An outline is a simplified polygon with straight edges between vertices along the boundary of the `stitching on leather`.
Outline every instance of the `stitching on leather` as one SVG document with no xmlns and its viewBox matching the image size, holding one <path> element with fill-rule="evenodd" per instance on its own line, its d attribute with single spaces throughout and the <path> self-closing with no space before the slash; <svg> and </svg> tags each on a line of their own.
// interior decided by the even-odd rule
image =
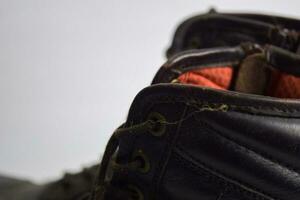
<svg viewBox="0 0 300 200">
<path fill-rule="evenodd" d="M 288 169 L 297 173 L 300 174 L 300 170 L 296 167 L 284 162 L 285 161 L 280 161 L 275 158 L 272 156 L 262 152 L 258 150 L 254 150 L 244 144 L 242 144 L 231 138 L 227 136 L 226 136 L 215 129 L 206 123 L 202 121 L 201 121 L 207 128 L 212 130 L 218 134 L 219 135 L 229 140 L 234 142 L 239 145 L 244 147 L 270 160 L 277 164 L 287 168 Z M 154 105 L 162 103 L 174 103 L 174 101 L 155 101 L 157 102 L 153 102 L 148 105 L 146 110 L 148 110 L 152 109 Z M 218 103 L 216 104 L 212 104 L 215 106 L 217 105 L 222 106 L 222 104 Z M 233 105 L 225 104 L 229 106 L 228 108 L 230 111 L 230 107 Z M 186 102 L 183 101 L 179 103 L 183 103 L 187 105 Z M 288 117 L 282 117 L 282 116 L 279 118 L 290 118 Z M 194 118 L 198 121 L 199 121 L 196 117 Z M 296 118 L 300 118 L 300 117 L 296 117 Z M 217 112 L 217 111 L 218 110 L 214 111 Z M 190 104 L 189 106 L 191 106 Z"/>
<path fill-rule="evenodd" d="M 165 160 L 170 158 L 170 157 L 172 153 L 172 146 L 174 147 L 176 144 L 176 135 L 172 136 L 169 132 L 167 132 L 166 139 L 167 142 L 163 152 L 164 152 L 159 161 L 159 163 L 155 169 L 155 172 L 159 171 L 158 172 L 160 173 L 155 173 L 153 177 L 153 182 L 155 183 L 154 194 L 153 196 L 155 197 L 155 195 L 158 191 L 159 185 L 163 176 L 164 176 L 165 172 L 166 171 L 160 172 L 163 167 L 163 165 L 167 165 L 166 161 Z M 186 105 L 183 111 L 180 116 L 185 116 L 187 108 Z M 178 124 L 175 129 L 175 133 L 177 133 L 177 137 L 179 135 L 179 131 Z M 150 107 L 147 109 L 151 108 L 153 107 Z M 153 104 L 152 106 L 154 106 Z"/>
<path fill-rule="evenodd" d="M 234 186 L 238 188 L 235 188 L 235 189 L 243 193 L 245 193 L 245 191 L 248 195 L 251 194 L 255 200 L 266 200 L 266 198 L 264 197 L 259 196 L 259 195 L 249 191 L 243 189 L 237 186 Z M 157 104 L 157 102 L 153 102 L 144 109 L 149 111 L 149 110 L 153 109 L 153 106 Z M 170 145 L 170 141 L 171 142 L 169 137 L 167 137 L 167 143 L 165 149 L 169 149 Z M 154 174 L 153 180 L 154 180 L 156 184 L 158 179 L 158 174 L 156 174 L 155 176 Z M 259 190 L 257 189 L 253 189 L 251 190 L 259 192 L 267 196 L 271 196 L 265 194 Z M 162 162 L 159 162 L 159 166 L 156 167 L 156 170 L 160 169 Z M 241 184 L 246 186 L 246 184 L 243 184 L 238 181 L 235 181 Z M 226 180 L 222 180 L 225 181 L 225 184 L 229 184 Z M 218 173 L 220 173 L 212 169 L 210 170 L 215 171 Z M 280 200 L 278 199 L 272 198 L 275 200 Z M 155 192 L 157 192 L 157 189 L 155 189 Z M 233 180 L 235 179 L 228 177 Z M 178 145 L 175 146 L 178 148 Z M 204 166 L 206 165 L 204 164 L 203 164 Z M 208 165 L 207 168 L 209 168 Z M 190 164 L 192 164 L 191 162 Z M 231 182 L 230 184 L 232 184 Z M 251 188 L 250 186 L 249 188 Z"/>
<path fill-rule="evenodd" d="M 229 109 L 235 111 L 235 109 L 242 109 L 240 110 L 236 110 L 240 112 L 246 111 L 257 115 L 269 116 L 270 114 L 262 113 L 259 112 L 266 111 L 271 111 L 276 112 L 277 115 L 278 113 L 278 117 L 287 118 L 300 118 L 300 116 L 294 117 L 296 116 L 281 116 L 280 114 L 284 113 L 287 114 L 299 113 L 300 115 L 300 109 L 295 108 L 291 109 L 279 109 L 278 107 L 268 106 L 249 106 L 237 105 L 229 103 L 226 103 L 227 106 L 228 104 Z M 184 96 L 180 96 L 180 95 L 175 97 L 171 96 L 164 96 L 160 95 L 162 96 L 149 97 L 145 100 L 142 100 L 145 102 L 144 105 L 150 102 L 149 106 L 151 106 L 155 104 L 166 103 L 183 103 L 190 106 L 193 105 L 202 105 L 206 103 L 217 105 L 225 104 L 225 103 L 217 103 L 205 101 L 200 101 L 194 98 L 187 98 Z M 158 98 L 162 98 L 160 97 L 166 98 L 163 100 L 155 100 Z"/>
<path fill-rule="evenodd" d="M 223 134 L 219 131 L 215 129 L 207 123 L 201 120 L 199 120 L 196 116 L 195 119 L 208 129 L 212 131 L 216 134 L 226 139 L 235 143 L 240 146 L 257 154 L 271 161 L 280 166 L 288 169 L 296 173 L 300 174 L 300 172 L 298 168 L 275 158 L 272 156 L 264 152 L 258 150 L 254 150 L 254 149 L 248 146 L 244 143 L 236 140 Z"/>
<path fill-rule="evenodd" d="M 175 97 L 173 96 L 165 96 L 162 95 L 158 96 L 151 96 L 147 98 L 143 101 L 139 101 L 139 103 L 137 107 L 142 107 L 144 111 L 146 110 L 148 111 L 152 109 L 154 105 L 160 104 L 163 103 L 182 103 L 186 105 L 191 106 L 196 103 L 196 105 L 202 105 L 207 102 L 196 100 L 192 98 L 189 99 L 185 97 L 180 95 Z M 228 105 L 229 110 L 231 110 L 231 108 L 239 108 L 256 109 L 259 111 L 262 109 L 268 109 L 272 111 L 285 113 L 290 114 L 288 113 L 300 112 L 300 109 L 285 109 L 285 110 L 270 106 L 245 106 L 229 104 L 225 104 Z M 253 197 L 257 200 L 265 200 L 266 198 L 258 196 L 259 197 Z M 143 111 L 138 113 L 136 113 L 139 117 L 139 119 L 141 119 Z M 220 103 L 211 103 L 210 101 L 210 104 L 219 105 L 223 105 Z M 282 118 L 287 118 L 289 117 L 283 116 L 279 116 Z M 166 100 L 157 100 L 158 98 L 164 99 Z M 255 112 L 256 115 L 259 115 L 260 113 Z M 248 191 L 246 192 L 253 195 L 253 194 Z M 256 189 L 254 190 L 258 191 L 260 190 Z M 264 191 L 260 193 L 264 194 Z M 265 112 L 263 115 L 266 116 Z M 300 117 L 294 117 L 296 118 L 300 118 Z M 244 185 L 246 184 L 241 184 Z M 266 195 L 269 196 L 271 195 Z M 275 199 L 278 200 L 280 199 Z"/>
<path fill-rule="evenodd" d="M 163 163 L 164 163 L 163 161 L 165 157 L 166 157 L 165 152 L 169 149 L 171 141 L 170 139 L 169 132 L 167 132 L 166 139 L 167 142 L 166 143 L 165 147 L 163 148 L 163 152 L 164 152 L 162 156 L 160 158 L 158 164 L 155 169 L 154 172 L 155 172 L 152 181 L 153 179 L 154 187 L 154 195 L 153 193 L 154 199 L 155 199 L 158 189 L 158 185 L 160 180 L 159 179 L 159 178 L 161 174 L 160 169 L 162 169 Z"/>
<path fill-rule="evenodd" d="M 233 183 L 229 182 L 218 176 L 214 174 L 212 174 L 207 170 L 193 163 L 188 161 L 182 157 L 178 151 L 173 151 L 174 159 L 176 160 L 184 166 L 188 167 L 189 168 L 195 172 L 201 175 L 201 177 L 204 177 L 213 183 L 217 184 L 221 186 L 226 186 L 226 188 L 239 193 L 243 195 L 248 195 L 245 197 L 251 196 L 251 199 L 260 200 L 271 200 L 272 196 L 267 198 L 262 196 L 256 193 L 244 189 Z M 224 176 L 223 174 L 218 172 L 213 169 L 212 169 L 201 162 L 200 161 L 201 164 L 212 171 L 213 171 Z M 264 195 L 263 192 L 258 191 L 260 190 L 255 190 L 251 189 L 251 190 L 259 192 Z M 245 186 L 247 185 L 240 183 L 239 181 L 235 181 L 238 183 Z M 278 199 L 274 199 L 273 197 L 273 200 L 280 200 Z M 270 195 L 265 195 L 268 196 Z"/>
<path fill-rule="evenodd" d="M 202 62 L 196 61 L 186 61 L 183 63 L 177 63 L 173 64 L 172 68 L 168 68 L 171 66 L 167 66 L 167 68 L 165 69 L 169 70 L 164 72 L 166 73 L 175 72 L 172 70 L 175 70 L 181 73 L 183 73 L 187 71 L 198 69 L 204 69 L 208 68 L 212 66 L 225 66 L 229 65 L 232 66 L 236 65 L 240 63 L 240 60 L 236 59 L 234 61 L 230 61 L 223 59 L 225 60 L 220 60 L 212 62 L 205 64 L 199 64 Z M 178 74 L 177 72 L 176 74 Z"/>
<path fill-rule="evenodd" d="M 165 157 L 166 156 L 161 156 L 161 157 L 159 160 L 158 164 L 155 168 L 154 172 L 160 172 L 158 173 L 154 173 L 153 177 L 152 178 L 152 182 L 156 185 L 153 187 L 154 191 L 154 192 L 152 196 L 156 197 L 155 196 L 158 190 L 157 189 L 157 184 L 159 184 L 159 176 L 161 175 L 160 170 L 161 169 L 164 162 L 163 161 Z M 148 113 L 150 112 L 157 103 L 156 102 L 152 102 L 147 105 L 147 104 L 144 106 L 142 106 L 142 110 L 136 114 L 138 117 L 138 122 L 141 123 L 144 119 L 142 118 L 145 118 L 143 114 Z M 170 136 L 169 132 L 167 132 L 166 139 L 166 145 L 163 152 L 165 152 L 170 149 L 171 144 L 173 141 L 171 137 Z M 186 111 L 187 108 L 185 104 L 182 105 L 185 105 L 185 108 L 183 112 L 187 112 Z M 130 124 L 134 124 L 134 121 L 132 120 L 131 119 Z M 178 130 L 177 126 L 176 128 L 176 132 Z M 174 140 L 174 142 L 174 147 L 176 144 Z M 135 141 L 136 143 L 136 138 L 138 137 L 135 137 Z M 169 156 L 169 158 L 172 153 L 172 151 Z M 168 125 L 170 124 L 165 124 Z"/>
<path fill-rule="evenodd" d="M 185 154 L 191 158 L 192 159 L 199 163 L 206 168 L 214 172 L 230 179 L 236 182 L 241 185 L 245 186 L 245 187 L 249 188 L 249 189 L 266 196 L 267 197 L 271 198 L 275 200 L 280 200 L 280 199 L 273 197 L 265 192 L 258 189 L 248 184 L 242 182 L 230 176 L 224 174 L 220 171 L 210 166 L 209 166 L 203 162 L 196 158 L 192 155 L 187 152 L 179 146 L 175 146 L 177 147 L 177 151 L 175 148 L 175 152 L 181 156 L 180 153 L 181 152 Z M 240 191 L 247 191 L 248 195 L 250 193 L 256 196 L 258 196 L 263 199 L 267 199 L 264 197 L 247 190 L 244 190 L 240 187 L 223 179 L 220 176 L 219 178 L 223 180 L 229 184 L 233 184 L 234 185 L 240 189 Z M 204 171 L 205 169 L 200 166 L 197 166 L 192 163 L 190 164 L 193 165 L 197 168 L 201 167 Z M 216 176 L 215 174 L 214 176 Z"/>
</svg>

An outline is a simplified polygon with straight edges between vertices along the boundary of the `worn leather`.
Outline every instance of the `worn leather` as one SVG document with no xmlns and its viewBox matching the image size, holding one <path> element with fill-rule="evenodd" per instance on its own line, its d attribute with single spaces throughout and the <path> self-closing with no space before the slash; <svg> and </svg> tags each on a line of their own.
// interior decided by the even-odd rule
<svg viewBox="0 0 300 200">
<path fill-rule="evenodd" d="M 196 50 L 190 50 L 179 53 L 169 59 L 158 71 L 153 79 L 152 84 L 163 83 L 168 83 L 175 79 L 180 75 L 187 71 L 203 68 L 215 67 L 220 66 L 231 66 L 233 67 L 238 65 L 241 61 L 247 54 L 244 49 L 240 45 L 235 47 L 223 47 L 204 49 L 199 50 L 195 49 Z"/>
<path fill-rule="evenodd" d="M 268 63 L 274 67 L 274 68 L 286 73 L 291 73 L 295 75 L 300 76 L 300 55 L 288 51 L 277 47 L 275 46 L 270 45 L 266 46 L 264 53 L 265 55 L 265 57 Z"/>
<path fill-rule="evenodd" d="M 243 42 L 253 42 L 262 45 L 267 44 L 271 44 L 288 50 L 294 52 L 298 51 L 299 41 L 299 36 L 300 24 L 299 20 L 275 16 L 256 14 L 226 13 L 219 13 L 211 12 L 209 13 L 192 17 L 186 20 L 179 25 L 176 31 L 171 45 L 167 52 L 167 57 L 169 57 L 184 50 L 226 46 L 236 46 Z"/>
<path fill-rule="evenodd" d="M 298 200 L 300 196 L 300 161 L 299 157 L 300 149 L 300 102 L 295 100 L 288 100 L 238 93 L 230 91 L 222 91 L 185 85 L 173 84 L 158 84 L 145 89 L 137 95 L 130 109 L 127 121 L 127 126 L 143 122 L 151 112 L 158 112 L 166 117 L 168 124 L 163 137 L 156 137 L 146 132 L 138 137 L 122 138 L 119 149 L 123 161 L 130 160 L 132 152 L 138 149 L 143 150 L 150 160 L 151 168 L 148 173 L 133 172 L 129 173 L 126 184 L 137 185 L 142 191 L 146 200 L 150 199 L 193 200 L 245 200 Z"/>
<path fill-rule="evenodd" d="M 110 184 L 123 189 L 128 185 L 137 187 L 142 192 L 144 200 L 270 200 L 299 200 L 300 193 L 300 102 L 296 100 L 290 100 L 230 91 L 226 91 L 188 85 L 169 83 L 175 78 L 187 71 L 202 68 L 230 65 L 237 69 L 242 60 L 249 55 L 256 54 L 263 56 L 265 62 L 271 68 L 298 75 L 299 55 L 294 54 L 270 45 L 262 47 L 250 44 L 233 47 L 212 48 L 204 50 L 195 50 L 183 52 L 173 57 L 162 66 L 153 81 L 153 85 L 146 88 L 137 95 L 131 106 L 126 123 L 121 127 L 126 128 L 145 122 L 151 113 L 159 113 L 166 118 L 166 128 L 163 136 L 156 137 L 146 131 L 137 135 L 129 134 L 120 138 L 119 145 L 116 156 L 117 162 L 124 164 L 131 162 L 133 153 L 140 149 L 146 155 L 150 163 L 150 169 L 146 174 L 135 170 L 127 172 L 125 177 L 121 174 L 113 174 Z"/>
<path fill-rule="evenodd" d="M 300 55 L 272 45 L 267 45 L 261 46 L 254 44 L 249 43 L 245 43 L 234 47 L 217 47 L 205 49 L 198 49 L 183 51 L 173 56 L 164 64 L 160 68 L 153 79 L 152 84 L 163 83 L 169 83 L 176 79 L 182 74 L 188 71 L 213 67 L 224 66 L 228 66 L 234 68 L 238 68 L 241 63 L 247 56 L 255 54 L 261 54 L 267 65 L 271 68 L 279 71 L 285 73 L 290 73 L 297 76 L 300 76 L 300 68 L 296 66 L 300 66 Z"/>
</svg>

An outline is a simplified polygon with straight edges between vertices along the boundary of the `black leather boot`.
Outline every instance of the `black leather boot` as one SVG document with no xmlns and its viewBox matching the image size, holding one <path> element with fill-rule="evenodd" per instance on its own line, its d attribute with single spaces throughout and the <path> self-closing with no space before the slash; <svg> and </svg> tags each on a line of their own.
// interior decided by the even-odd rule
<svg viewBox="0 0 300 200">
<path fill-rule="evenodd" d="M 166 54 L 168 58 L 182 51 L 190 49 L 199 49 L 226 46 L 236 46 L 243 42 L 253 42 L 261 45 L 270 44 L 286 49 L 293 52 L 298 52 L 299 42 L 300 21 L 295 19 L 259 14 L 235 13 L 218 13 L 214 11 L 209 12 L 209 13 L 192 17 L 186 20 L 179 25 L 176 31 L 171 45 Z"/>
<path fill-rule="evenodd" d="M 298 200 L 300 196 L 300 161 L 299 156 L 300 150 L 300 102 L 295 98 L 300 98 L 300 93 L 294 94 L 287 91 L 299 87 L 299 75 L 298 65 L 300 60 L 297 56 L 272 46 L 252 51 L 247 51 L 240 47 L 222 49 L 222 57 L 214 56 L 218 49 L 203 50 L 183 53 L 169 61 L 162 67 L 178 75 L 168 78 L 169 72 L 159 73 L 156 79 L 166 80 L 164 84 L 156 84 L 141 91 L 136 97 L 131 106 L 126 122 L 117 129 L 113 134 L 107 145 L 93 192 L 89 198 L 93 200 L 117 200 L 121 199 L 146 200 L 166 200 Z M 214 77 L 206 71 L 226 68 L 226 76 L 230 75 L 228 84 L 224 84 L 225 80 L 219 81 L 219 77 Z M 197 69 L 195 74 L 201 81 L 182 84 L 184 73 L 194 73 Z M 258 81 L 258 89 L 248 87 L 251 82 Z M 244 81 L 238 79 L 245 76 L 244 71 L 252 75 Z M 286 83 L 284 79 L 293 80 L 291 85 L 282 85 L 277 83 Z M 218 62 L 214 62 L 216 58 L 223 59 Z M 251 73 L 254 70 L 263 74 Z M 283 62 L 288 67 L 282 67 Z M 175 79 L 172 83 L 166 83 Z"/>
</svg>

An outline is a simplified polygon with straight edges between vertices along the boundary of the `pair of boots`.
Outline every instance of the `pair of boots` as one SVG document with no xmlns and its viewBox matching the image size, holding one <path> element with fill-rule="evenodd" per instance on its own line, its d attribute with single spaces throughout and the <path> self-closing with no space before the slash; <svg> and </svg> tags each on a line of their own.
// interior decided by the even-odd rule
<svg viewBox="0 0 300 200">
<path fill-rule="evenodd" d="M 171 46 L 167 52 L 168 61 L 158 70 L 151 85 L 140 92 L 133 101 L 126 122 L 116 129 L 108 142 L 98 173 L 93 172 L 95 181 L 88 181 L 72 190 L 70 184 L 67 188 L 57 189 L 60 181 L 41 187 L 35 198 L 30 199 L 128 200 L 256 200 L 300 200 L 300 124 L 300 80 L 300 71 L 299 38 L 300 24 L 298 20 L 266 15 L 232 13 L 220 14 L 213 10 L 209 13 L 191 18 L 182 23 L 177 29 Z M 21 200 L 21 198 L 7 198 L 7 200 Z"/>
</svg>

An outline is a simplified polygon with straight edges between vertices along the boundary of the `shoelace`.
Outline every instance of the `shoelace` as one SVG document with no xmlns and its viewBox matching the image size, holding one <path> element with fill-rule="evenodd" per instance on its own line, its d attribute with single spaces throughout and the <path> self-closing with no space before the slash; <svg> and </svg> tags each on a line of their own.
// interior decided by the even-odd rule
<svg viewBox="0 0 300 200">
<path fill-rule="evenodd" d="M 117 129 L 110 138 L 105 150 L 101 164 L 98 177 L 98 182 L 95 190 L 92 194 L 90 199 L 104 200 L 107 196 L 111 200 L 120 200 L 118 199 L 126 200 L 124 199 L 133 200 L 138 199 L 137 195 L 135 190 L 130 187 L 120 186 L 114 186 L 107 181 L 106 177 L 108 169 L 108 166 L 110 166 L 114 172 L 118 171 L 126 176 L 126 172 L 131 171 L 137 170 L 143 166 L 143 162 L 139 159 L 133 160 L 125 164 L 121 164 L 111 160 L 112 157 L 116 151 L 119 145 L 119 140 L 121 136 L 123 137 L 127 135 L 133 134 L 137 135 L 138 134 L 145 133 L 146 131 L 155 129 L 157 125 L 157 121 L 152 120 L 148 120 L 139 124 L 128 127 L 124 127 L 124 125 Z"/>
</svg>

